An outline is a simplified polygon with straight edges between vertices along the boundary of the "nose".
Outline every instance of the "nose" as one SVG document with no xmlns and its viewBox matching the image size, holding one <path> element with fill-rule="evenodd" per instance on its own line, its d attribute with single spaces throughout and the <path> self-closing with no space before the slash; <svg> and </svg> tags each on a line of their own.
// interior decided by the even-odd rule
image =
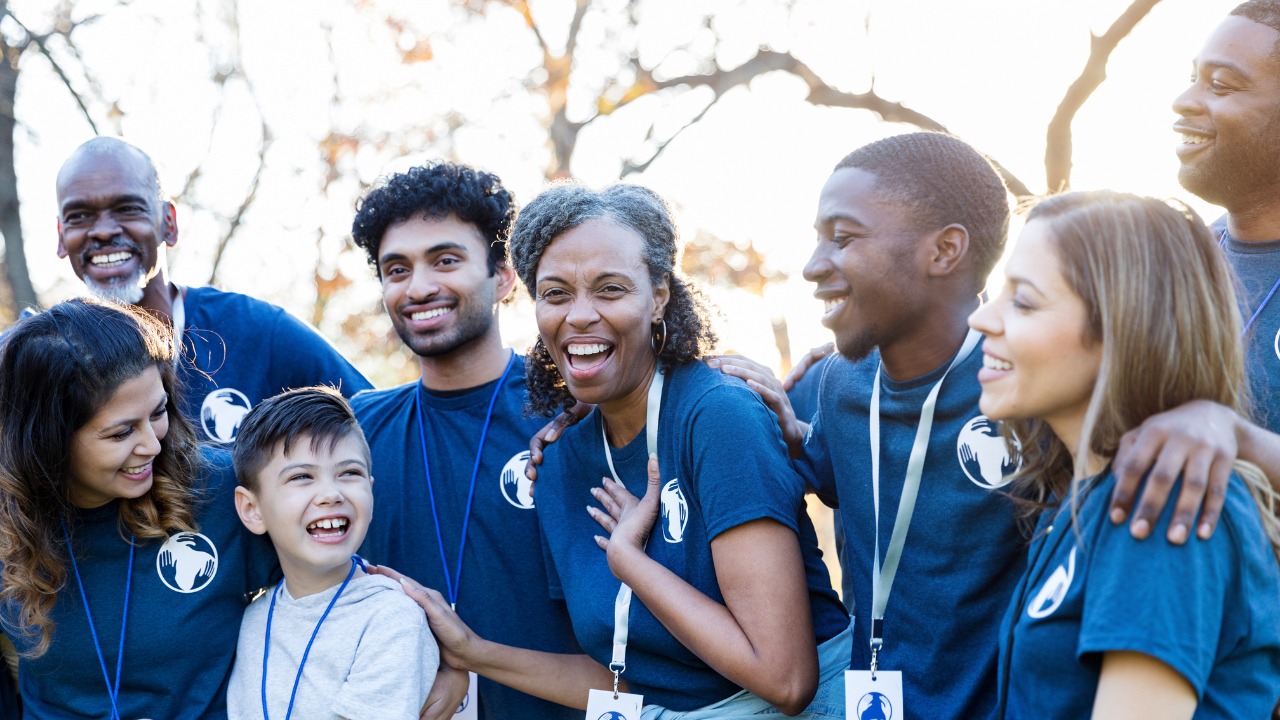
<svg viewBox="0 0 1280 720">
<path fill-rule="evenodd" d="M 1177 115 L 1184 118 L 1205 113 L 1205 109 L 1199 82 L 1196 81 L 1174 99 L 1172 108 Z"/>
<path fill-rule="evenodd" d="M 159 455 L 162 449 L 160 436 L 157 435 L 151 423 L 143 423 L 141 431 L 137 434 L 138 442 L 133 450 L 133 454 L 140 457 L 153 458 Z"/>
<path fill-rule="evenodd" d="M 586 297 L 576 297 L 571 304 L 569 312 L 565 321 L 577 329 L 585 329 L 601 318 L 591 299 Z"/>
<path fill-rule="evenodd" d="M 978 307 L 968 318 L 968 325 L 973 329 L 982 333 L 988 337 L 997 336 L 1003 334 L 1003 328 L 999 313 L 995 311 L 995 302 L 986 302 Z"/>
<path fill-rule="evenodd" d="M 826 250 L 828 243 L 820 239 L 817 244 L 810 258 L 803 269 L 803 276 L 805 280 L 815 283 L 820 283 L 831 273 L 833 266 Z"/>
<path fill-rule="evenodd" d="M 326 478 L 320 481 L 320 485 L 317 489 L 317 493 L 313 501 L 315 505 L 329 507 L 344 504 L 345 498 L 336 482 L 331 478 Z"/>
<path fill-rule="evenodd" d="M 407 295 L 411 302 L 423 302 L 428 301 L 441 292 L 441 285 L 435 280 L 435 274 L 423 268 L 415 267 L 413 271 Z"/>
<path fill-rule="evenodd" d="M 113 240 L 118 237 L 121 231 L 120 225 L 116 221 L 111 212 L 102 212 L 96 218 L 93 225 L 89 230 L 88 237 L 94 240 L 105 242 Z"/>
</svg>

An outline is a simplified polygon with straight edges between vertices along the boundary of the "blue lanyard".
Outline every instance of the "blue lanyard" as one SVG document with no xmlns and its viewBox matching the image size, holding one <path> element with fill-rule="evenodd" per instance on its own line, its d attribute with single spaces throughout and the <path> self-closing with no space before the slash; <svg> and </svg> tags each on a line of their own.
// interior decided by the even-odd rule
<svg viewBox="0 0 1280 720">
<path fill-rule="evenodd" d="M 352 567 L 346 578 L 320 618 L 304 651 L 294 682 L 286 715 L 286 720 L 290 717 L 295 700 L 298 687 L 302 673 L 310 651 L 322 624 L 351 580 L 357 567 L 365 568 L 363 561 L 357 556 L 352 556 Z M 261 694 L 264 720 L 269 720 L 266 689 L 271 627 L 276 600 L 284 580 L 282 577 L 273 592 L 267 619 L 261 685 Z"/>
<path fill-rule="evenodd" d="M 120 720 L 120 715 L 117 705 L 128 613 L 128 602 L 130 594 L 134 560 L 134 536 L 131 536 L 128 569 L 126 577 L 126 588 L 120 638 L 117 657 L 116 678 L 114 685 L 109 678 L 105 662 L 92 617 L 82 579 L 79 573 L 68 531 L 64 519 L 62 527 L 86 614 L 91 635 L 107 687 L 111 704 L 110 720 Z"/>
<path fill-rule="evenodd" d="M 1280 279 L 1279 277 L 1271 289 L 1262 302 L 1242 329 L 1241 336 L 1243 338 L 1276 293 L 1280 286 Z M 1225 229 L 1220 236 L 1219 245 L 1220 249 L 1224 246 L 1227 236 L 1227 232 Z"/>
<path fill-rule="evenodd" d="M 425 431 L 426 422 L 421 396 L 424 391 L 420 385 L 416 401 L 425 476 L 435 529 L 449 601 L 452 608 L 456 609 L 465 546 L 475 487 L 483 450 L 497 397 L 514 363 L 515 354 L 512 350 L 509 361 L 494 390 L 489 403 L 476 455 L 463 521 L 456 571 L 451 578 L 444 548 L 441 529 L 432 485 Z"/>
</svg>

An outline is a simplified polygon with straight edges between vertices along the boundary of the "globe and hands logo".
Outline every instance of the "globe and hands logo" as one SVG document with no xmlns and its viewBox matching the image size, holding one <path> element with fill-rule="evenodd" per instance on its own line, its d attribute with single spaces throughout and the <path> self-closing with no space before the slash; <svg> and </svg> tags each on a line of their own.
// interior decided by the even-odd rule
<svg viewBox="0 0 1280 720">
<path fill-rule="evenodd" d="M 1000 432 L 1000 424 L 980 414 L 967 422 L 960 432 L 957 443 L 958 458 L 962 468 L 970 480 L 981 487 L 989 489 L 999 488 L 1008 483 L 1012 475 L 1020 467 L 1016 452 L 1011 458 L 1006 442 Z M 1015 438 L 1015 449 L 1021 449 Z"/>
<path fill-rule="evenodd" d="M 661 519 L 664 540 L 669 543 L 678 543 L 682 541 L 689 517 L 689 511 L 687 502 L 680 487 L 678 479 L 673 479 L 663 485 L 660 493 Z"/>
<path fill-rule="evenodd" d="M 512 505 L 521 509 L 533 509 L 535 505 L 532 490 L 533 485 L 525 475 L 524 471 L 530 456 L 529 451 L 524 451 L 512 457 L 504 466 L 500 476 L 500 485 L 503 496 Z"/>
<path fill-rule="evenodd" d="M 215 578 L 218 567 L 217 549 L 207 537 L 199 533 L 189 532 L 180 532 L 170 537 L 157 554 L 157 572 L 163 583 L 172 590 L 183 594 L 198 592 L 207 586 Z"/>
<path fill-rule="evenodd" d="M 858 720 L 893 720 L 893 707 L 889 699 L 883 694 L 876 692 L 871 692 L 864 695 L 857 704 Z"/>
<path fill-rule="evenodd" d="M 625 716 L 621 712 L 615 711 L 607 711 L 601 715 L 597 720 L 627 720 Z"/>
<path fill-rule="evenodd" d="M 233 388 L 220 388 L 208 394 L 202 403 L 201 412 L 202 425 L 207 435 L 213 440 L 226 444 L 234 441 L 242 420 L 252 407 L 247 397 L 241 392 Z"/>
</svg>

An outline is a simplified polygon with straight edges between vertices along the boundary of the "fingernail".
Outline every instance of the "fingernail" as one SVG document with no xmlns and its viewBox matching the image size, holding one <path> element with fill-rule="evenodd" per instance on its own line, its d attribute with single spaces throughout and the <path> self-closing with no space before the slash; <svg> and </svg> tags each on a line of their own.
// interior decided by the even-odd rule
<svg viewBox="0 0 1280 720">
<path fill-rule="evenodd" d="M 1187 539 L 1188 529 L 1185 524 L 1178 523 L 1171 528 L 1168 534 L 1169 541 L 1174 544 L 1181 544 L 1185 543 Z"/>
<path fill-rule="evenodd" d="M 1138 539 L 1144 539 L 1149 536 L 1151 529 L 1149 521 L 1145 519 L 1139 519 L 1133 523 L 1131 530 L 1131 534 Z"/>
<path fill-rule="evenodd" d="M 1110 514 L 1110 518 L 1113 523 L 1118 525 L 1124 522 L 1126 517 L 1126 513 L 1123 509 L 1117 508 L 1113 508 Z"/>
<path fill-rule="evenodd" d="M 1201 524 L 1198 529 L 1198 535 L 1200 539 L 1205 540 L 1210 539 L 1212 532 L 1212 526 L 1207 522 Z"/>
</svg>

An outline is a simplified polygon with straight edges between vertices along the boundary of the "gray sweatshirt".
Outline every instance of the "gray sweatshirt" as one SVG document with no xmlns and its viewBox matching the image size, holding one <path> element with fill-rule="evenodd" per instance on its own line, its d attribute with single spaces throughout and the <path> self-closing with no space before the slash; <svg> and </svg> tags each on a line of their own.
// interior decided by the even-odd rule
<svg viewBox="0 0 1280 720">
<path fill-rule="evenodd" d="M 392 579 L 374 575 L 352 579 L 318 631 L 298 685 L 291 718 L 297 720 L 335 719 L 360 720 L 416 720 L 433 683 L 439 662 L 438 648 L 423 611 Z M 271 719 L 284 720 L 301 658 L 318 621 L 340 586 L 296 600 L 289 595 L 286 582 L 280 589 L 272 618 L 266 697 Z M 227 698 L 229 720 L 263 720 L 262 683 L 264 639 L 273 589 L 252 603 L 244 613 Z"/>
</svg>

